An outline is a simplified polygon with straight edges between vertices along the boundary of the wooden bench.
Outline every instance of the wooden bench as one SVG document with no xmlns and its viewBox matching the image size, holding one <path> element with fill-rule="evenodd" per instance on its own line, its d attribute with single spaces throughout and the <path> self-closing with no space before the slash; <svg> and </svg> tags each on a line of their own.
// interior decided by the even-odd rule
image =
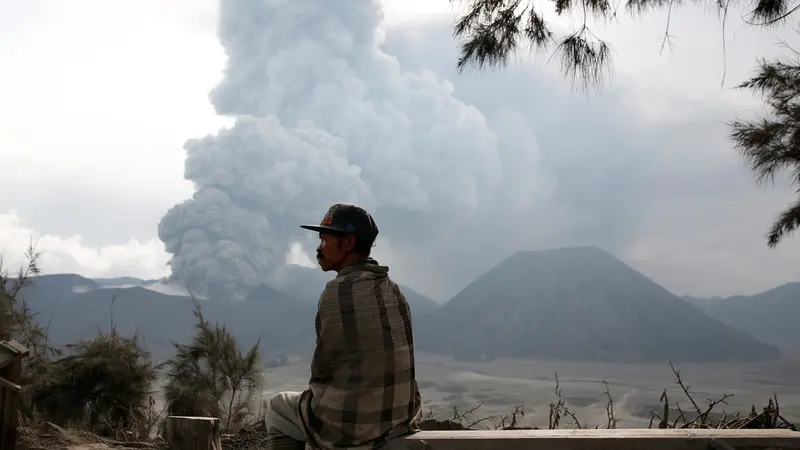
<svg viewBox="0 0 800 450">
<path fill-rule="evenodd" d="M 777 449 L 788 450 L 800 450 L 800 432 L 782 429 L 618 429 L 612 430 L 600 429 L 554 430 L 454 431 L 421 431 L 405 438 L 407 440 L 423 440 L 428 444 L 426 450 L 757 450 Z"/>
</svg>

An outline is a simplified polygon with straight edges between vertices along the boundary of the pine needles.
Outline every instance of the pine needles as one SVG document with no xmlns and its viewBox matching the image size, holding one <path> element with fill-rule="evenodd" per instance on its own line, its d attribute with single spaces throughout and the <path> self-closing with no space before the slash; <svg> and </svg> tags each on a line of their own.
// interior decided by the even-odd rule
<svg viewBox="0 0 800 450">
<path fill-rule="evenodd" d="M 175 356 L 165 362 L 167 380 L 164 391 L 169 413 L 173 415 L 187 415 L 219 417 L 224 429 L 230 431 L 238 430 L 255 416 L 251 411 L 254 394 L 260 391 L 262 383 L 262 373 L 258 342 L 244 353 L 239 349 L 236 340 L 227 328 L 218 324 L 211 324 L 204 318 L 199 302 L 195 299 L 196 334 L 190 344 L 174 343 Z"/>
</svg>

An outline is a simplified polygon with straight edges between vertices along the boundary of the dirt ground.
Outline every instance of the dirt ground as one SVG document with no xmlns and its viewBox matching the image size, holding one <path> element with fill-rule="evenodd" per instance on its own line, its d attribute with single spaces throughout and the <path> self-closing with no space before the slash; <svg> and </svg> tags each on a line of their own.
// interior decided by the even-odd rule
<svg viewBox="0 0 800 450">
<path fill-rule="evenodd" d="M 125 443 L 104 439 L 91 433 L 74 430 L 66 430 L 51 423 L 47 422 L 38 427 L 24 427 L 19 430 L 16 450 L 102 450 L 113 449 L 122 450 L 145 449 L 167 449 L 167 445 L 159 445 L 158 441 L 141 443 L 137 442 Z"/>
<path fill-rule="evenodd" d="M 84 431 L 67 430 L 47 422 L 38 427 L 23 427 L 19 431 L 16 450 L 167 450 L 169 447 L 165 441 L 159 437 L 143 442 L 124 442 L 106 439 Z M 256 450 L 266 448 L 266 435 L 262 426 L 257 425 L 244 430 L 237 434 L 226 434 L 222 436 L 223 450 Z"/>
</svg>

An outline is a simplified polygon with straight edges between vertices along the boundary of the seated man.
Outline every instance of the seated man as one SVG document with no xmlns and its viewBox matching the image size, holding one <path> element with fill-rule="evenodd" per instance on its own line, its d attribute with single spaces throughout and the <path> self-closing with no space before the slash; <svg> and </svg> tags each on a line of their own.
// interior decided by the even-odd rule
<svg viewBox="0 0 800 450">
<path fill-rule="evenodd" d="M 324 449 L 344 448 L 355 449 L 383 448 L 390 439 L 413 432 L 420 415 L 421 399 L 416 380 L 413 339 L 409 306 L 404 296 L 388 275 L 388 267 L 379 265 L 369 254 L 379 231 L 371 215 L 357 205 L 337 204 L 330 208 L 319 226 L 301 226 L 319 233 L 321 243 L 317 249 L 317 259 L 323 271 L 337 271 L 336 278 L 327 283 L 320 297 L 315 324 L 317 339 L 312 361 L 309 388 L 302 392 L 282 392 L 270 399 L 265 420 L 271 449 L 302 449 L 307 442 L 309 448 Z"/>
</svg>

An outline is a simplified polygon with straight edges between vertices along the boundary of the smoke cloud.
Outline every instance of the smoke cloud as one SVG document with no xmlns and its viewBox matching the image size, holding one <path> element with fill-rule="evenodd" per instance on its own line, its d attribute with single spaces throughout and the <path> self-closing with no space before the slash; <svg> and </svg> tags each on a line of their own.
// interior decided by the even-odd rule
<svg viewBox="0 0 800 450">
<path fill-rule="evenodd" d="M 535 141 L 524 123 L 511 122 L 505 138 L 492 129 L 480 110 L 455 98 L 452 84 L 426 71 L 404 71 L 397 59 L 382 51 L 381 6 L 376 0 L 221 0 L 217 34 L 228 58 L 223 80 L 209 95 L 218 114 L 235 119 L 232 127 L 186 143 L 185 178 L 195 183 L 194 197 L 170 209 L 159 224 L 159 236 L 170 254 L 173 277 L 188 284 L 196 294 L 223 299 L 241 299 L 252 286 L 268 281 L 285 263 L 287 253 L 295 242 L 310 243 L 311 236 L 297 225 L 318 221 L 332 202 L 355 202 L 371 211 L 390 244 L 424 260 L 426 251 L 457 238 L 459 229 L 483 217 L 492 217 L 512 205 L 521 210 L 535 200 L 540 183 L 521 180 L 534 177 Z M 404 265 L 425 268 L 425 260 Z"/>
</svg>

